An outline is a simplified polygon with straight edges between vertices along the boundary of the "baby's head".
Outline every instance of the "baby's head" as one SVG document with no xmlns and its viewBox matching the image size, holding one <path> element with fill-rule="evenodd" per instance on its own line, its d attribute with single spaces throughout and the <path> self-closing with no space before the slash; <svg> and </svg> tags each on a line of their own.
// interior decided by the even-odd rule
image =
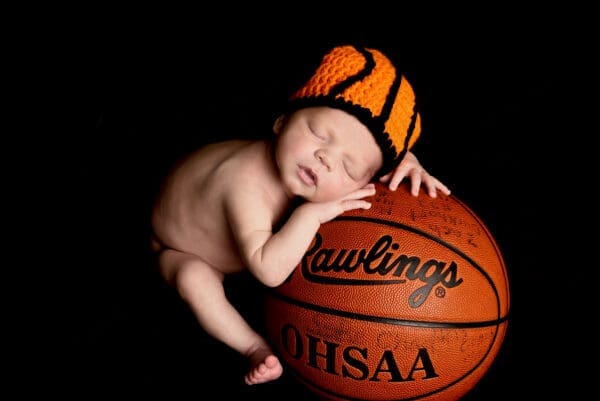
<svg viewBox="0 0 600 401">
<path fill-rule="evenodd" d="M 376 176 L 384 175 L 392 170 L 400 161 L 408 150 L 413 146 L 420 134 L 421 124 L 412 86 L 385 55 L 374 49 L 345 45 L 334 48 L 323 57 L 319 66 L 307 82 L 291 96 L 287 110 L 289 112 L 308 107 L 325 106 L 343 110 L 354 116 L 368 128 L 382 152 L 383 164 Z"/>
</svg>

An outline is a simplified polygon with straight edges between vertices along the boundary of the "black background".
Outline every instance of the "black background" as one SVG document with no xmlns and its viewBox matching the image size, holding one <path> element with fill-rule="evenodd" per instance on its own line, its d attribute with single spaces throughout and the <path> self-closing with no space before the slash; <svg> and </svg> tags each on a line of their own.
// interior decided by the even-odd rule
<svg viewBox="0 0 600 401">
<path fill-rule="evenodd" d="M 327 12 L 316 7 L 305 13 L 291 11 L 264 18 L 269 10 L 239 10 L 233 15 L 183 10 L 173 14 L 135 12 L 85 13 L 66 24 L 56 22 L 30 36 L 31 47 L 20 48 L 21 66 L 32 87 L 20 93 L 34 99 L 38 128 L 22 133 L 28 160 L 37 161 L 20 184 L 29 189 L 35 184 L 35 196 L 29 198 L 32 222 L 25 225 L 23 260 L 40 255 L 34 280 L 28 280 L 18 299 L 30 309 L 18 316 L 28 328 L 15 370 L 24 381 L 19 389 L 83 400 L 98 395 L 166 399 L 280 399 L 291 395 L 308 400 L 314 398 L 287 373 L 274 383 L 250 387 L 243 385 L 246 360 L 204 334 L 183 302 L 159 278 L 148 246 L 150 206 L 165 171 L 180 157 L 206 142 L 236 137 L 255 138 L 267 135 L 283 101 L 307 77 L 324 51 L 333 45 L 352 42 L 381 49 L 397 61 L 413 85 L 421 104 L 424 131 L 414 151 L 424 166 L 445 183 L 486 222 L 503 252 L 511 280 L 511 319 L 507 336 L 493 366 L 464 400 L 487 400 L 526 395 L 543 397 L 561 392 L 572 397 L 579 391 L 589 347 L 573 333 L 580 330 L 584 274 L 565 247 L 576 231 L 564 228 L 579 210 L 564 211 L 565 200 L 573 190 L 568 156 L 582 129 L 578 125 L 589 40 L 585 18 L 566 15 L 560 9 L 524 14 L 519 10 L 438 9 L 367 12 L 363 9 Z M 231 299 L 257 328 L 261 323 L 261 286 L 245 275 L 227 280 Z"/>
</svg>

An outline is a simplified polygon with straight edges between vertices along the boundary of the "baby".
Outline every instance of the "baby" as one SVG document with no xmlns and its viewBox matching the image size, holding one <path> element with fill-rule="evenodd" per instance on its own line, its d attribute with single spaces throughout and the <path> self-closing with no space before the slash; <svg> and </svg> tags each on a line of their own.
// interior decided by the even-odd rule
<svg viewBox="0 0 600 401">
<path fill-rule="evenodd" d="M 424 170 L 410 149 L 420 134 L 420 118 L 411 86 L 386 56 L 377 50 L 346 45 L 335 47 L 326 54 L 312 76 L 290 99 L 286 112 L 274 122 L 274 137 L 259 141 L 235 140 L 211 144 L 194 152 L 177 164 L 164 183 L 153 212 L 153 249 L 157 252 L 160 271 L 166 281 L 176 289 L 207 333 L 248 358 L 250 367 L 244 379 L 249 385 L 267 382 L 281 377 L 283 367 L 266 340 L 252 328 L 226 298 L 223 282 L 225 276 L 247 269 L 266 287 L 279 286 L 300 262 L 320 226 L 347 211 L 359 208 L 368 209 L 372 204 L 366 199 L 376 193 L 372 180 L 377 177 L 394 191 L 405 177 L 411 179 L 411 193 L 416 197 L 422 184 L 434 198 L 438 190 L 449 195 L 448 188 Z"/>
</svg>

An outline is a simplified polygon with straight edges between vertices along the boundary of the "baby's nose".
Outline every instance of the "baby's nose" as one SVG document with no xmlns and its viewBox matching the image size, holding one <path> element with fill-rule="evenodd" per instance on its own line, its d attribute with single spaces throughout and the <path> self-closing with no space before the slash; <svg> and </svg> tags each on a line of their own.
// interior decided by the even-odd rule
<svg viewBox="0 0 600 401">
<path fill-rule="evenodd" d="M 328 169 L 326 170 L 331 170 L 331 164 L 329 159 L 324 151 L 321 150 L 316 152 L 316 158 Z"/>
</svg>

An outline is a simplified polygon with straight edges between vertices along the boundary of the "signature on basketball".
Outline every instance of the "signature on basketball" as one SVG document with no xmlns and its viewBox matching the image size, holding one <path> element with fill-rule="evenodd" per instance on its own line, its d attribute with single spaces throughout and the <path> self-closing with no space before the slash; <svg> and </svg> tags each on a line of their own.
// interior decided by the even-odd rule
<svg viewBox="0 0 600 401">
<path fill-rule="evenodd" d="M 302 260 L 302 273 L 306 280 L 317 283 L 326 284 L 359 285 L 380 285 L 403 284 L 409 281 L 419 281 L 424 284 L 409 295 L 408 303 L 411 307 L 416 308 L 422 305 L 436 285 L 441 285 L 447 289 L 459 286 L 464 280 L 458 277 L 458 265 L 453 261 L 449 263 L 433 259 L 422 261 L 419 256 L 399 253 L 400 245 L 389 235 L 383 235 L 368 249 L 324 248 L 321 234 L 317 233 L 315 238 L 314 245 L 307 251 Z M 338 274 L 334 276 L 323 274 L 332 272 L 351 274 L 361 270 L 368 275 L 376 275 L 380 277 L 371 279 L 347 278 Z"/>
</svg>

